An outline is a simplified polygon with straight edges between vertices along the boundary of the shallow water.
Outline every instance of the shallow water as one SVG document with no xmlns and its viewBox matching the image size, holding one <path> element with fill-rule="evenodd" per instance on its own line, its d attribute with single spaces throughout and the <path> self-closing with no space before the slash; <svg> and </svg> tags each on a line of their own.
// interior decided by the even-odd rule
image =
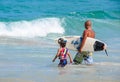
<svg viewBox="0 0 120 82">
<path fill-rule="evenodd" d="M 3 82 L 26 82 L 62 82 L 60 81 L 67 82 L 65 81 L 71 82 L 75 81 L 77 82 L 81 81 L 86 82 L 118 82 L 120 81 L 119 77 L 120 79 L 120 63 L 119 56 L 115 57 L 114 54 L 119 55 L 119 52 L 115 52 L 109 51 L 109 56 L 106 56 L 104 52 L 98 52 L 94 53 L 94 63 L 92 66 L 88 66 L 83 63 L 82 65 L 76 65 L 68 64 L 65 68 L 61 68 L 57 67 L 57 65 L 59 61 L 57 59 L 56 62 L 52 63 L 52 60 L 57 50 L 57 46 L 54 45 L 56 44 L 51 44 L 51 47 L 46 46 L 32 45 L 7 45 L 4 44 L 0 46 L 1 53 L 0 54 L 0 81 Z M 75 53 L 74 51 L 70 51 L 70 52 L 72 55 L 73 58 Z"/>
<path fill-rule="evenodd" d="M 120 0 L 97 0 L 93 1 L 85 0 L 73 0 L 75 1 L 69 0 L 9 0 L 1 0 L 0 3 L 0 82 L 62 82 L 81 82 L 120 82 L 120 25 Z M 93 56 L 94 60 L 94 64 L 91 66 L 84 65 L 84 63 L 81 65 L 68 65 L 64 68 L 58 68 L 57 65 L 59 62 L 59 60 L 53 63 L 52 60 L 56 53 L 58 46 L 55 44 L 54 39 L 60 36 L 78 35 L 82 35 L 84 28 L 84 22 L 87 20 L 91 20 L 93 28 L 96 33 L 96 38 L 102 40 L 108 45 L 108 49 L 107 49 L 109 56 L 106 56 L 105 52 L 95 52 Z M 76 52 L 70 50 L 73 59 L 76 53 Z"/>
</svg>

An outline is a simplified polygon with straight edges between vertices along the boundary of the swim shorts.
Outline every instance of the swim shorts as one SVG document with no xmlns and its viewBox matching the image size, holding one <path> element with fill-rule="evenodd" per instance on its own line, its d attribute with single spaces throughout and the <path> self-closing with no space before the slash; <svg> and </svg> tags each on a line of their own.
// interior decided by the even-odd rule
<svg viewBox="0 0 120 82">
<path fill-rule="evenodd" d="M 80 53 L 78 52 L 75 57 L 73 61 L 74 61 L 75 64 L 81 64 L 83 61 L 84 59 L 85 64 L 93 64 L 93 62 L 92 53 L 90 52 L 84 52 Z"/>
<path fill-rule="evenodd" d="M 59 61 L 61 62 L 58 64 L 58 66 L 63 67 L 66 65 L 67 65 L 67 59 L 63 59 Z"/>
<path fill-rule="evenodd" d="M 85 64 L 93 64 L 93 60 L 92 56 L 88 55 L 85 55 L 83 56 Z"/>
</svg>

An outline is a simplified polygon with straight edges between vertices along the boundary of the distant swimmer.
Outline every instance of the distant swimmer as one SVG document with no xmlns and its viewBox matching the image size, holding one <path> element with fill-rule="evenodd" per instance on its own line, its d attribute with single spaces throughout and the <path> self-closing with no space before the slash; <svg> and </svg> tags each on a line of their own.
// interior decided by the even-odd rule
<svg viewBox="0 0 120 82">
<path fill-rule="evenodd" d="M 58 42 L 60 46 L 60 47 L 57 52 L 56 56 L 54 57 L 53 62 L 55 61 L 58 56 L 60 60 L 60 61 L 58 65 L 58 67 L 63 67 L 67 65 L 67 56 L 69 56 L 70 62 L 71 63 L 72 63 L 72 59 L 70 54 L 68 48 L 66 48 L 66 41 L 64 39 L 60 38 L 58 41 Z"/>
</svg>

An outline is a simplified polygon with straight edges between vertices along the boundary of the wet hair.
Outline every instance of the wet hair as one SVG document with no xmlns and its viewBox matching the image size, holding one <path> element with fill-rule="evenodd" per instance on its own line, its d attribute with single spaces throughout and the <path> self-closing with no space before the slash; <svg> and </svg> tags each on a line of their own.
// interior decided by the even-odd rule
<svg viewBox="0 0 120 82">
<path fill-rule="evenodd" d="M 66 42 L 63 38 L 59 38 L 58 40 L 58 44 L 59 43 L 61 47 L 65 47 L 66 46 Z"/>
</svg>

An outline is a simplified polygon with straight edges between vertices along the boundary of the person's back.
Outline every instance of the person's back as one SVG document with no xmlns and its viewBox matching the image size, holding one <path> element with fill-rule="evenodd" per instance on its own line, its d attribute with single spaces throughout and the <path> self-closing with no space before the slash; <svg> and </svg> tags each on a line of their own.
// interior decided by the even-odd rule
<svg viewBox="0 0 120 82">
<path fill-rule="evenodd" d="M 85 22 L 85 29 L 86 29 L 83 34 L 88 35 L 86 36 L 88 37 L 95 38 L 95 33 L 92 29 L 92 26 L 90 21 L 89 20 Z M 85 33 L 86 33 L 87 34 L 85 34 Z M 83 36 L 84 38 L 84 35 Z"/>
<path fill-rule="evenodd" d="M 68 54 L 68 49 L 66 47 L 62 47 L 58 50 L 60 51 L 59 55 L 60 63 L 59 62 L 58 66 L 63 67 L 66 65 L 67 65 L 67 57 L 69 53 Z"/>
<path fill-rule="evenodd" d="M 60 51 L 59 58 L 61 60 L 67 59 L 68 51 L 69 50 L 65 47 L 62 47 L 58 50 Z"/>
<path fill-rule="evenodd" d="M 71 63 L 72 63 L 72 59 L 70 54 L 68 50 L 65 46 L 66 46 L 66 41 L 65 41 L 62 39 L 60 39 L 60 43 L 58 39 L 58 43 L 60 44 L 60 48 L 59 48 L 57 53 L 53 60 L 53 63 L 55 61 L 58 56 L 60 60 L 60 61 L 58 65 L 60 67 L 65 67 L 63 66 L 67 65 L 67 56 L 69 56 L 70 62 Z"/>
<path fill-rule="evenodd" d="M 95 38 L 95 34 L 93 30 L 85 30 L 88 32 L 87 37 Z"/>
<path fill-rule="evenodd" d="M 93 62 L 92 56 L 92 52 L 89 52 L 85 51 L 87 52 L 84 51 L 83 53 L 82 49 L 84 45 L 87 38 L 88 37 L 95 38 L 95 33 L 92 29 L 92 27 L 91 20 L 90 22 L 89 20 L 85 22 L 85 29 L 83 33 L 83 37 L 82 41 L 80 45 L 80 50 L 79 48 L 78 52 L 75 57 L 74 60 L 75 63 L 78 64 L 80 63 L 81 64 L 83 60 L 84 60 L 86 64 L 92 64 Z"/>
</svg>

